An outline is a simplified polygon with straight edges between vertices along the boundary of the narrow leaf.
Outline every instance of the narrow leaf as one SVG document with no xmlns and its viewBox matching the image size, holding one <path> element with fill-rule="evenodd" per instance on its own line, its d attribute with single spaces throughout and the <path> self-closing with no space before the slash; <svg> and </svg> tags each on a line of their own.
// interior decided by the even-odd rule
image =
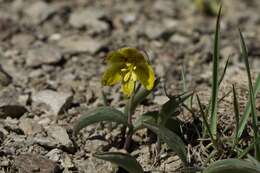
<svg viewBox="0 0 260 173">
<path fill-rule="evenodd" d="M 173 132 L 166 128 L 162 126 L 158 127 L 147 123 L 143 124 L 149 129 L 155 133 L 160 137 L 162 138 L 162 139 L 169 147 L 171 149 L 178 155 L 185 165 L 186 163 L 187 165 L 187 158 L 186 154 L 187 154 L 185 147 L 185 144 L 179 136 Z"/>
<path fill-rule="evenodd" d="M 184 94 L 175 96 L 170 96 L 168 101 L 163 105 L 160 111 L 160 116 L 159 114 L 160 122 L 162 125 L 166 123 L 169 118 L 170 118 L 176 114 L 176 109 L 192 95 L 194 93 L 185 92 Z"/>
<path fill-rule="evenodd" d="M 128 125 L 127 121 L 127 117 L 120 111 L 113 108 L 104 106 L 105 107 L 99 107 L 95 109 L 91 110 L 87 112 L 83 115 L 80 118 L 76 123 L 74 126 L 74 134 L 77 134 L 82 128 L 86 127 L 91 124 L 103 121 L 108 121 L 115 122 L 126 125 L 126 126 Z"/>
<path fill-rule="evenodd" d="M 254 95 L 254 90 L 253 88 L 251 75 L 250 70 L 249 62 L 248 58 L 248 54 L 245 42 L 242 34 L 240 30 L 239 30 L 241 45 L 242 52 L 242 56 L 245 62 L 246 69 L 248 78 L 249 92 L 250 101 L 251 109 L 252 120 L 253 124 L 254 138 L 257 139 L 258 137 L 257 117 L 256 108 L 256 101 Z M 255 146 L 255 155 L 258 161 L 260 161 L 260 145 L 258 144 L 256 145 Z"/>
<path fill-rule="evenodd" d="M 155 111 L 151 112 L 147 112 L 144 114 L 138 117 L 136 121 L 133 123 L 134 129 L 132 130 L 136 131 L 142 128 L 144 128 L 144 123 L 157 124 L 157 121 L 159 113 L 158 111 Z"/>
<path fill-rule="evenodd" d="M 239 122 L 239 115 L 240 117 L 239 109 L 239 105 L 236 92 L 234 84 L 232 87 L 233 95 L 233 103 L 235 116 L 236 124 L 235 139 L 234 143 L 236 144 L 238 140 L 238 136 Z"/>
<path fill-rule="evenodd" d="M 136 160 L 134 157 L 128 154 L 117 152 L 106 152 L 104 153 L 98 153 L 94 154 L 95 157 L 106 161 L 110 161 L 110 162 L 115 164 L 121 167 L 130 173 L 144 173 L 144 172 L 141 166 Z"/>
<path fill-rule="evenodd" d="M 226 160 L 222 160 L 215 162 L 212 164 L 202 172 L 205 173 L 258 173 L 260 172 L 260 168 L 259 165 L 256 165 L 251 162 L 241 160 L 237 159 L 224 159 Z"/>
<path fill-rule="evenodd" d="M 226 73 L 229 62 L 230 61 L 230 57 L 228 57 L 227 61 L 226 61 L 224 69 L 220 78 L 218 82 L 219 87 L 220 86 L 223 80 Z"/>
<path fill-rule="evenodd" d="M 205 125 L 207 131 L 211 139 L 213 144 L 214 144 L 215 148 L 217 148 L 216 141 L 211 132 L 209 124 L 208 124 L 206 115 L 204 111 L 198 95 L 196 95 L 198 104 L 199 104 L 200 111 L 203 119 L 203 121 Z"/>
<path fill-rule="evenodd" d="M 211 122 L 210 126 L 211 132 L 214 138 L 215 139 L 217 135 L 217 115 L 218 93 L 218 84 L 219 64 L 219 59 L 220 41 L 220 21 L 221 11 L 221 7 L 220 7 L 218 15 L 216 24 L 216 28 L 214 42 L 213 62 L 213 68 L 212 87 L 212 92 L 211 99 L 212 97 L 211 110 L 211 114 L 210 116 Z"/>
<path fill-rule="evenodd" d="M 243 113 L 239 126 L 238 134 L 238 138 L 240 138 L 246 126 L 251 110 L 250 100 L 249 100 L 246 105 L 245 110 Z M 258 74 L 254 88 L 254 98 L 256 98 L 256 96 L 260 90 L 260 74 Z"/>
</svg>

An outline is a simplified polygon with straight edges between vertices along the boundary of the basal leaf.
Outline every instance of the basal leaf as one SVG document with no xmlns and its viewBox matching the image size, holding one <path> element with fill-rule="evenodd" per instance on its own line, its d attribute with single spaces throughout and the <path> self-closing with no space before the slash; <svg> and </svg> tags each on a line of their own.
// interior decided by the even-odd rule
<svg viewBox="0 0 260 173">
<path fill-rule="evenodd" d="M 91 110 L 87 112 L 83 115 L 80 118 L 76 123 L 74 126 L 74 134 L 77 134 L 82 128 L 86 127 L 91 124 L 103 121 L 107 121 L 116 122 L 120 124 L 128 125 L 127 121 L 127 117 L 120 111 L 116 109 L 109 107 L 105 106 L 103 107 L 99 107 L 95 109 Z"/>
<path fill-rule="evenodd" d="M 216 162 L 212 164 L 207 168 L 202 172 L 204 173 L 258 173 L 260 172 L 260 168 L 259 165 L 254 164 L 254 163 L 237 159 L 224 159 L 226 160 L 221 160 Z"/>
<path fill-rule="evenodd" d="M 103 153 L 100 153 L 94 154 L 95 157 L 106 161 L 109 161 L 121 167 L 130 173 L 144 173 L 143 169 L 142 168 L 139 163 L 138 163 L 134 157 L 128 154 L 117 152 L 107 152 Z"/>
<path fill-rule="evenodd" d="M 164 127 L 158 127 L 151 124 L 145 123 L 144 125 L 149 129 L 158 135 L 169 147 L 171 149 L 178 155 L 185 165 L 186 163 L 187 165 L 187 153 L 185 148 L 185 144 L 179 136 L 170 130 Z"/>
</svg>

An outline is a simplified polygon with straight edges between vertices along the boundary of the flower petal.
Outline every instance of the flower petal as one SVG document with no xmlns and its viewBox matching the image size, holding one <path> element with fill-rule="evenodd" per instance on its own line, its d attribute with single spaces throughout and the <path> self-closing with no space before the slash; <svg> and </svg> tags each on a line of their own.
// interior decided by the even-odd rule
<svg viewBox="0 0 260 173">
<path fill-rule="evenodd" d="M 127 82 L 122 81 L 122 90 L 125 95 L 129 97 L 133 93 L 135 86 L 135 81 L 131 80 L 130 80 Z"/>
<path fill-rule="evenodd" d="M 117 51 L 121 53 L 119 54 L 122 54 L 125 59 L 126 57 L 126 60 L 127 62 L 136 64 L 141 63 L 145 63 L 146 61 L 144 54 L 143 54 L 138 50 L 136 48 L 124 47 L 126 48 L 122 48 Z"/>
<path fill-rule="evenodd" d="M 138 64 L 136 68 L 135 72 L 137 76 L 138 80 L 140 80 L 141 84 L 148 90 L 151 90 L 152 89 L 154 85 L 155 77 L 154 72 L 151 66 L 147 63 L 142 63 L 144 64 Z"/>
<path fill-rule="evenodd" d="M 107 60 L 109 64 L 114 65 L 120 65 L 125 63 L 125 59 L 123 54 L 121 53 L 119 52 L 121 51 L 114 51 L 110 52 L 107 56 L 106 59 Z"/>
<path fill-rule="evenodd" d="M 121 66 L 119 65 L 112 65 L 111 67 L 106 70 L 102 77 L 102 85 L 113 85 L 120 81 L 122 78 L 120 74 Z"/>
</svg>

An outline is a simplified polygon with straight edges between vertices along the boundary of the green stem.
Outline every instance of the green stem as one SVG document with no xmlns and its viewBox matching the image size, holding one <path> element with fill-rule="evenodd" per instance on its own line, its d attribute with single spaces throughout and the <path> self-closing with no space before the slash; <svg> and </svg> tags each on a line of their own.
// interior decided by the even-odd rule
<svg viewBox="0 0 260 173">
<path fill-rule="evenodd" d="M 132 121 L 133 109 L 133 102 L 135 94 L 135 88 L 134 86 L 134 90 L 127 103 L 125 109 L 125 114 L 126 114 L 128 118 L 128 122 L 129 126 L 126 138 L 124 145 L 123 149 L 124 148 L 127 152 L 128 151 L 131 144 L 133 132 L 133 125 Z"/>
</svg>

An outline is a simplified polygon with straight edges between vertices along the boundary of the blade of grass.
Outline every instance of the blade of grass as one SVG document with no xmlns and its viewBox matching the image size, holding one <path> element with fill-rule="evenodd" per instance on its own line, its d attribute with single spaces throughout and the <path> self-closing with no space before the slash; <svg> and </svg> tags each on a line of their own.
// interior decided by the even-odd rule
<svg viewBox="0 0 260 173">
<path fill-rule="evenodd" d="M 230 56 L 229 56 L 225 64 L 225 66 L 221 76 L 219 80 L 218 85 L 219 85 L 219 87 L 222 82 L 226 73 L 228 65 L 230 60 Z"/>
<path fill-rule="evenodd" d="M 240 123 L 239 122 L 238 138 L 240 138 L 246 126 L 251 110 L 250 100 L 249 100 L 246 105 L 245 111 L 243 113 Z M 255 84 L 254 89 L 254 97 L 255 99 L 257 94 L 260 90 L 260 74 L 258 74 Z"/>
<path fill-rule="evenodd" d="M 235 115 L 236 124 L 236 128 L 234 140 L 234 146 L 236 145 L 238 141 L 238 137 L 239 123 L 239 114 L 240 116 L 239 109 L 239 105 L 237 97 L 236 90 L 234 85 L 232 85 L 233 93 L 233 103 Z"/>
<path fill-rule="evenodd" d="M 221 7 L 220 7 L 218 15 L 216 24 L 216 28 L 214 42 L 213 62 L 213 70 L 212 91 L 211 100 L 212 98 L 211 107 L 211 111 L 210 118 L 211 120 L 210 129 L 214 139 L 218 138 L 217 137 L 217 110 L 218 98 L 217 100 L 218 94 L 218 81 L 219 65 L 219 61 L 220 37 L 220 21 L 221 11 Z"/>
<path fill-rule="evenodd" d="M 254 96 L 254 90 L 253 88 L 251 76 L 249 62 L 248 58 L 248 54 L 245 42 L 242 34 L 240 30 L 239 30 L 241 45 L 242 52 L 242 56 L 245 62 L 246 69 L 248 78 L 249 92 L 250 102 L 251 108 L 251 112 L 253 124 L 254 138 L 257 139 L 258 137 L 257 119 L 256 110 L 256 100 Z M 260 146 L 259 144 L 255 144 L 255 156 L 258 161 L 260 161 Z"/>
<path fill-rule="evenodd" d="M 206 115 L 204 111 L 198 95 L 196 95 L 197 101 L 199 105 L 200 111 L 205 125 L 206 129 L 207 130 L 210 137 L 215 148 L 217 148 L 217 146 L 216 141 L 211 132 L 209 124 L 208 124 Z"/>
</svg>

